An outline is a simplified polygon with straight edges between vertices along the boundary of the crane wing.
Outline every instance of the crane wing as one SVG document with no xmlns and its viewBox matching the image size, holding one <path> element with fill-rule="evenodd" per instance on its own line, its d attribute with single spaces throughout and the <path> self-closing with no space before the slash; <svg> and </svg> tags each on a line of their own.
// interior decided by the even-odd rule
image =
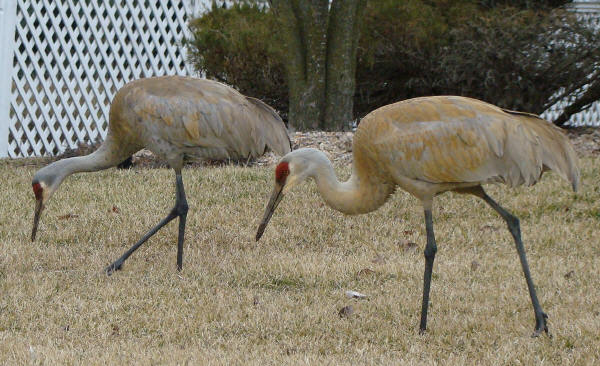
<svg viewBox="0 0 600 366">
<path fill-rule="evenodd" d="M 377 133 L 371 133 L 373 150 L 380 154 L 387 150 L 389 158 L 388 165 L 394 170 L 392 174 L 432 183 L 491 182 L 503 182 L 510 186 L 535 184 L 545 170 L 551 169 L 572 183 L 575 190 L 579 179 L 575 153 L 567 138 L 551 124 L 533 115 L 504 111 L 497 107 L 474 99 L 458 97 L 427 97 L 401 102 L 384 108 L 364 119 L 374 121 L 373 127 L 366 129 L 381 130 Z"/>
<path fill-rule="evenodd" d="M 261 116 L 257 123 L 261 123 L 265 125 L 262 129 L 263 133 L 260 138 L 264 139 L 264 143 L 274 152 L 281 156 L 285 155 L 291 151 L 291 141 L 284 123 L 282 119 L 272 107 L 258 99 L 250 97 L 246 97 L 247 100 L 254 105 L 258 116 Z"/>
<path fill-rule="evenodd" d="M 136 118 L 143 120 L 148 127 L 147 145 L 151 146 L 158 137 L 175 147 L 185 150 L 186 155 L 192 155 L 197 158 L 209 158 L 214 159 L 258 157 L 268 149 L 282 155 L 290 151 L 290 141 L 284 123 L 273 109 L 257 99 L 246 97 L 235 90 L 223 84 L 208 80 L 178 77 L 152 78 L 130 93 L 134 105 L 133 110 Z"/>
</svg>

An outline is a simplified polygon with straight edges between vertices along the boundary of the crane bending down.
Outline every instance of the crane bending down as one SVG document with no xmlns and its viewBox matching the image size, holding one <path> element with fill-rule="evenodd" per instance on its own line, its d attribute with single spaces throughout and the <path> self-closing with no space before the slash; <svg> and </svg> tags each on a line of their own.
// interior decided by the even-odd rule
<svg viewBox="0 0 600 366">
<path fill-rule="evenodd" d="M 505 183 L 511 187 L 535 184 L 546 170 L 552 170 L 571 183 L 573 190 L 577 190 L 580 178 L 576 155 L 568 139 L 558 128 L 534 115 L 500 109 L 493 105 L 473 99 L 453 96 L 438 96 L 412 99 L 379 108 L 363 118 L 355 134 L 353 142 L 353 171 L 348 181 L 340 184 L 329 160 L 320 150 L 307 148 L 295 150 L 282 158 L 275 169 L 275 185 L 256 235 L 256 240 L 260 239 L 274 211 L 286 192 L 309 177 L 314 179 L 321 196 L 330 207 L 347 214 L 356 214 L 374 211 L 386 202 L 396 187 L 400 187 L 420 200 L 424 209 L 427 242 L 425 250 L 425 266 L 420 331 L 425 331 L 426 327 L 431 277 L 436 248 L 431 210 L 434 196 L 446 191 L 472 194 L 484 200 L 504 219 L 514 239 L 533 305 L 536 320 L 534 336 L 548 330 L 546 318 L 538 300 L 521 239 L 519 220 L 488 196 L 481 185 L 487 183 Z"/>
<path fill-rule="evenodd" d="M 175 76 L 166 76 L 138 80 L 128 83 L 117 92 L 111 105 L 109 116 L 110 122 L 106 139 L 98 149 L 90 155 L 65 159 L 52 163 L 36 172 L 32 182 L 36 202 L 31 239 L 35 240 L 39 219 L 45 204 L 66 177 L 74 173 L 96 171 L 115 166 L 142 148 L 147 148 L 164 160 L 175 170 L 176 186 L 176 196 L 175 205 L 168 215 L 147 233 L 121 257 L 105 269 L 108 274 L 120 269 L 124 261 L 149 238 L 170 221 L 179 217 L 177 268 L 181 271 L 182 265 L 184 234 L 188 207 L 181 172 L 184 162 L 189 159 L 218 159 L 255 157 L 263 154 L 267 148 L 280 155 L 288 153 L 291 148 L 285 125 L 279 116 L 271 107 L 257 99 L 245 96 L 225 85 L 214 81 Z"/>
</svg>

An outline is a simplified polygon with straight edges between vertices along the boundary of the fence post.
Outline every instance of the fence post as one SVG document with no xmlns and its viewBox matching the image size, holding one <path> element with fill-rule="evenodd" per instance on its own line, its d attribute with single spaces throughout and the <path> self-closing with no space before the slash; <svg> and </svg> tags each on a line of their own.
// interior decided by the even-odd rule
<svg viewBox="0 0 600 366">
<path fill-rule="evenodd" d="M 17 0 L 0 0 L 0 158 L 8 157 L 8 143 L 10 116 L 10 109 L 12 86 L 14 48 L 14 44 L 16 25 L 16 16 Z"/>
</svg>

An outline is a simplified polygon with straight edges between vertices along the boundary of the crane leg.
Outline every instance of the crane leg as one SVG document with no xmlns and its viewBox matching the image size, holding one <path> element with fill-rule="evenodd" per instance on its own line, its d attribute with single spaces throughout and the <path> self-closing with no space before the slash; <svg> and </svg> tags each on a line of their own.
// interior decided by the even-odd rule
<svg viewBox="0 0 600 366">
<path fill-rule="evenodd" d="M 508 228 L 514 239 L 516 247 L 527 284 L 535 314 L 536 323 L 534 332 L 531 337 L 537 337 L 543 332 L 548 333 L 547 316 L 543 311 L 539 303 L 527 260 L 524 247 L 521 238 L 519 219 L 506 210 L 497 203 L 481 188 L 480 192 L 473 193 L 480 197 L 496 211 L 500 214 L 507 224 Z"/>
<path fill-rule="evenodd" d="M 427 318 L 432 270 L 435 256 L 437 249 L 433 228 L 432 213 L 430 208 L 426 208 L 424 212 L 425 214 L 425 219 L 427 240 L 427 244 L 424 252 L 425 260 L 424 282 L 420 326 L 420 333 L 424 333 L 426 329 Z"/>
<path fill-rule="evenodd" d="M 178 270 L 182 270 L 183 245 L 186 219 L 188 210 L 188 206 L 184 189 L 181 173 L 179 171 L 176 175 L 176 204 L 166 217 L 159 222 L 156 226 L 151 229 L 135 244 L 118 259 L 106 268 L 105 271 L 110 276 L 115 270 L 120 270 L 124 261 L 144 243 L 164 226 L 174 219 L 178 217 L 180 218 L 179 225 L 178 248 L 177 257 L 177 266 Z"/>
<path fill-rule="evenodd" d="M 178 271 L 182 271 L 183 248 L 185 229 L 187 215 L 188 209 L 188 205 L 184 188 L 182 177 L 180 173 L 176 175 L 176 195 L 177 193 L 176 204 L 173 210 L 176 210 L 179 217 L 178 245 L 177 256 L 177 267 Z"/>
</svg>

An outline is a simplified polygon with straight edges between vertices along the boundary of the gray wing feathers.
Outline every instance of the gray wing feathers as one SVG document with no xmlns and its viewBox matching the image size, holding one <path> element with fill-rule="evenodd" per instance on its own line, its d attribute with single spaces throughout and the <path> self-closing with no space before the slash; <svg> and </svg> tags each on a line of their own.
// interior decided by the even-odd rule
<svg viewBox="0 0 600 366">
<path fill-rule="evenodd" d="M 226 148 L 229 158 L 240 158 L 257 157 L 264 154 L 267 148 L 282 156 L 290 151 L 290 142 L 285 125 L 279 116 L 265 104 L 257 100 L 251 100 L 247 98 L 238 101 L 220 100 L 216 103 L 208 103 L 201 101 L 196 101 L 196 108 L 200 113 L 193 113 L 194 117 L 200 116 L 195 121 L 191 120 L 185 123 L 186 130 L 195 132 L 189 134 L 192 142 L 197 142 L 201 146 Z"/>
<path fill-rule="evenodd" d="M 291 151 L 291 142 L 284 123 L 280 116 L 270 106 L 258 99 L 250 97 L 245 98 L 257 109 L 257 113 L 264 117 L 257 122 L 265 126 L 261 130 L 265 141 L 264 142 L 270 149 L 279 155 L 282 156 Z"/>
<path fill-rule="evenodd" d="M 290 151 L 290 142 L 285 125 L 279 116 L 267 105 L 253 98 L 247 98 L 236 92 L 226 96 L 208 97 L 206 90 L 203 96 L 167 98 L 146 95 L 136 108 L 136 115 L 153 125 L 150 129 L 174 145 L 186 150 L 187 154 L 202 158 L 216 159 L 257 157 L 265 153 L 267 148 L 280 155 L 284 155 Z M 150 123 L 151 118 L 155 121 Z"/>
</svg>

